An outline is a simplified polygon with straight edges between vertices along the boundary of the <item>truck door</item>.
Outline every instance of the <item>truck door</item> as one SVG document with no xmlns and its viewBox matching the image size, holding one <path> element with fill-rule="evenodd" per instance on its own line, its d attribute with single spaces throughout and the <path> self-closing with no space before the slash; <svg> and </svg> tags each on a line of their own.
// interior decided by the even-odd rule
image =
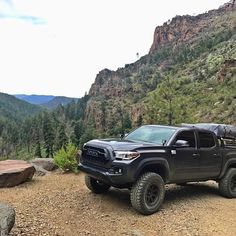
<svg viewBox="0 0 236 236">
<path fill-rule="evenodd" d="M 188 130 L 190 131 L 182 131 L 178 134 L 177 135 L 174 141 L 173 146 L 175 149 L 171 151 L 175 170 L 173 174 L 173 180 L 178 181 L 194 180 L 195 178 L 199 176 L 199 167 L 200 163 L 198 150 L 197 148 L 196 135 L 194 131 L 192 130 Z M 182 142 L 187 144 L 182 146 L 178 146 L 177 144 Z"/>
<path fill-rule="evenodd" d="M 222 156 L 219 145 L 218 144 L 216 139 L 215 141 L 215 137 L 212 133 L 205 131 L 198 131 L 199 145 L 198 143 L 199 148 L 200 160 L 200 168 L 201 178 L 206 178 L 215 177 L 219 176 L 221 170 L 222 162 Z"/>
</svg>

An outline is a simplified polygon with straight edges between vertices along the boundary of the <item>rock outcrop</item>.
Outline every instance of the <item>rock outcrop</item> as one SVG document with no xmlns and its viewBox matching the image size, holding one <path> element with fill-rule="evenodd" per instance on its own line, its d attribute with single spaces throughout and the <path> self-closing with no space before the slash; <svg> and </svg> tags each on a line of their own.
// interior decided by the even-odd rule
<svg viewBox="0 0 236 236">
<path fill-rule="evenodd" d="M 43 176 L 47 174 L 56 169 L 57 169 L 57 166 L 54 164 L 53 159 L 54 158 L 36 158 L 30 161 L 28 162 L 33 165 L 35 169 L 36 170 L 35 175 L 39 176 Z"/>
<path fill-rule="evenodd" d="M 86 105 L 84 117 L 85 124 L 94 123 L 97 130 L 102 131 L 107 131 L 112 130 L 114 126 L 121 126 L 121 113 L 126 115 L 128 114 L 133 126 L 136 126 L 145 115 L 146 111 L 145 98 L 148 93 L 155 90 L 159 82 L 168 70 L 175 66 L 179 58 L 188 57 L 190 53 L 183 49 L 195 50 L 194 47 L 198 43 L 207 38 L 215 38 L 220 31 L 224 35 L 224 30 L 235 30 L 235 22 L 233 14 L 236 8 L 232 1 L 215 10 L 212 10 L 196 16 L 184 15 L 186 16 L 177 16 L 155 29 L 153 42 L 148 55 L 142 57 L 137 61 L 122 68 L 112 71 L 108 69 L 104 69 L 97 74 L 95 81 L 92 85 L 89 92 L 89 99 Z M 174 58 L 174 55 L 178 55 L 178 52 L 182 52 L 178 57 Z M 224 70 L 221 74 L 224 75 Z"/>
<path fill-rule="evenodd" d="M 42 168 L 42 167 L 35 164 L 32 164 L 34 167 L 36 171 L 35 170 L 35 175 L 38 176 L 43 176 L 49 173 L 50 173 L 50 172 Z"/>
<path fill-rule="evenodd" d="M 216 10 L 212 10 L 206 13 L 195 16 L 186 15 L 184 16 L 178 16 L 174 17 L 171 21 L 166 22 L 163 26 L 159 26 L 155 28 L 153 43 L 150 49 L 150 54 L 161 48 L 170 45 L 174 47 L 182 43 L 188 42 L 195 38 L 197 34 L 205 32 L 207 34 L 209 27 L 210 22 L 211 23 L 212 19 L 223 14 L 236 8 L 232 1 L 224 5 Z"/>
<path fill-rule="evenodd" d="M 8 236 L 15 223 L 15 210 L 10 206 L 4 203 L 0 203 L 0 235 L 3 236 Z"/>
<path fill-rule="evenodd" d="M 52 171 L 56 169 L 57 168 L 53 161 L 53 158 L 36 158 L 32 160 L 31 159 L 30 163 L 40 167 L 46 170 L 47 171 Z"/>
<path fill-rule="evenodd" d="M 0 187 L 12 187 L 31 180 L 35 172 L 35 168 L 30 164 L 24 161 L 14 160 L 8 160 L 4 161 L 0 161 Z"/>
</svg>

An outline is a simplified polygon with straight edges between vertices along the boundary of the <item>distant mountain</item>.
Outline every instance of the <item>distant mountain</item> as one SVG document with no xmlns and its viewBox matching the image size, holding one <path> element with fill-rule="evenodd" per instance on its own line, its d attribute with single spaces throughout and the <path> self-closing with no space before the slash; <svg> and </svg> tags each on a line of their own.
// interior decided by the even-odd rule
<svg viewBox="0 0 236 236">
<path fill-rule="evenodd" d="M 0 93 L 0 119 L 9 120 L 20 120 L 38 113 L 42 111 L 44 109 L 39 106 L 30 104 L 15 97 L 14 96 L 3 93 Z"/>
<path fill-rule="evenodd" d="M 63 106 L 68 104 L 69 103 L 74 99 L 74 100 L 78 100 L 79 99 L 70 98 L 62 96 L 57 96 L 59 97 L 55 97 L 51 100 L 46 103 L 41 104 L 41 106 L 45 107 L 49 109 L 53 109 L 57 107 L 59 105 L 63 105 Z"/>
<path fill-rule="evenodd" d="M 32 104 L 36 104 L 38 105 L 49 102 L 50 101 L 55 98 L 55 96 L 49 95 L 31 95 L 19 94 L 15 94 L 17 95 L 13 95 L 17 98 L 25 101 Z"/>
<path fill-rule="evenodd" d="M 29 103 L 34 104 L 40 105 L 44 107 L 49 109 L 53 109 L 57 107 L 59 105 L 65 105 L 72 101 L 73 99 L 75 100 L 79 100 L 76 98 L 71 98 L 63 96 L 44 95 L 34 95 L 16 94 L 18 95 L 13 95 L 17 98 L 25 101 Z"/>
</svg>

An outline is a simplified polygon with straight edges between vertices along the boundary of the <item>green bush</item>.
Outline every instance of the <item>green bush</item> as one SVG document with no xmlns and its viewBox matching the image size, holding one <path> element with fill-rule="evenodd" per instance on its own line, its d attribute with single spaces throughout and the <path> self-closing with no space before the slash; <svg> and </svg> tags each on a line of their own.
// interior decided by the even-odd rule
<svg viewBox="0 0 236 236">
<path fill-rule="evenodd" d="M 76 147 L 71 143 L 70 143 L 65 147 L 67 148 L 62 148 L 58 151 L 55 153 L 54 160 L 55 165 L 57 165 L 61 170 L 66 171 L 70 171 L 77 172 L 77 163 L 76 156 L 78 151 Z"/>
</svg>

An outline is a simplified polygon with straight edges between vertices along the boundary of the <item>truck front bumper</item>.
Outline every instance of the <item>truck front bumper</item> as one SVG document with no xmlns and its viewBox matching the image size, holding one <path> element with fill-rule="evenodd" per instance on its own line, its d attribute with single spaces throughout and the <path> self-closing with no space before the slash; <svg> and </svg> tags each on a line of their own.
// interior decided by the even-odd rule
<svg viewBox="0 0 236 236">
<path fill-rule="evenodd" d="M 134 180 L 130 175 L 129 177 L 129 173 L 126 167 L 121 165 L 119 166 L 115 166 L 110 169 L 102 169 L 98 167 L 93 167 L 79 163 L 78 166 L 78 170 L 79 170 L 94 178 L 99 180 L 112 186 L 116 187 L 125 186 L 129 186 Z"/>
</svg>

